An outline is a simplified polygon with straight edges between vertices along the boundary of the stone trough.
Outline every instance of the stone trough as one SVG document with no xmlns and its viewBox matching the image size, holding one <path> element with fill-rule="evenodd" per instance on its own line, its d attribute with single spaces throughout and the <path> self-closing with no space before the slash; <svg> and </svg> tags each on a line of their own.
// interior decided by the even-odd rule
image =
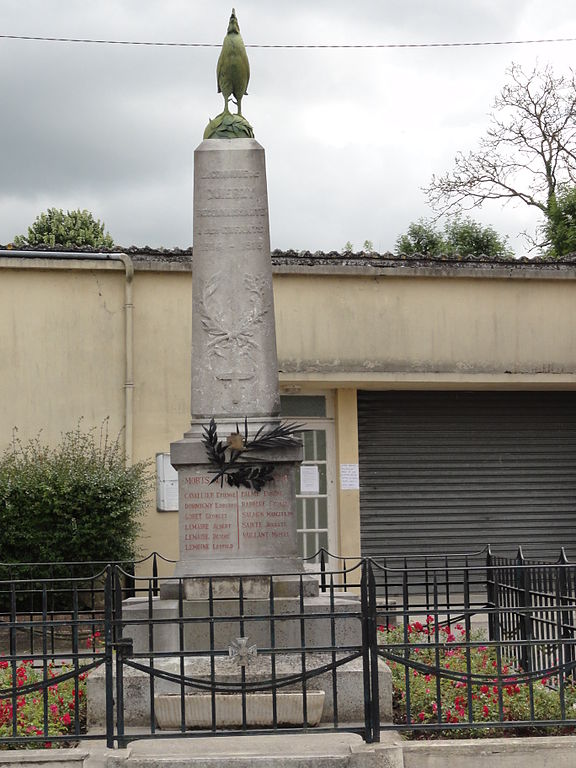
<svg viewBox="0 0 576 768">
<path fill-rule="evenodd" d="M 306 724 L 304 720 L 304 698 L 301 692 L 279 692 L 275 694 L 276 706 L 276 724 L 273 717 L 273 693 L 258 692 L 245 694 L 245 719 L 247 727 L 300 726 L 317 726 L 321 720 L 325 696 L 324 691 L 308 691 L 306 697 Z M 242 708 L 244 698 L 239 694 L 216 693 L 214 702 L 216 718 L 215 726 L 219 728 L 243 728 Z M 184 696 L 186 727 L 190 729 L 199 728 L 210 728 L 212 724 L 212 696 L 209 692 Z M 160 694 L 154 697 L 154 705 L 157 725 L 160 729 L 169 730 L 179 729 L 181 725 L 181 697 L 177 694 Z"/>
</svg>

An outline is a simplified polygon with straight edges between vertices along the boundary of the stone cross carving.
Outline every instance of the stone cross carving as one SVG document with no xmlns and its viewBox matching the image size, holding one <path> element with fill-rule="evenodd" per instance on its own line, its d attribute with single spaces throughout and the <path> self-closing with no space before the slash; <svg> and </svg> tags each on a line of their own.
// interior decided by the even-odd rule
<svg viewBox="0 0 576 768">
<path fill-rule="evenodd" d="M 251 662 L 255 660 L 257 656 L 257 645 L 248 645 L 249 641 L 249 637 L 242 637 L 240 638 L 235 638 L 231 643 L 229 647 L 229 656 L 240 666 L 246 666 Z"/>
</svg>

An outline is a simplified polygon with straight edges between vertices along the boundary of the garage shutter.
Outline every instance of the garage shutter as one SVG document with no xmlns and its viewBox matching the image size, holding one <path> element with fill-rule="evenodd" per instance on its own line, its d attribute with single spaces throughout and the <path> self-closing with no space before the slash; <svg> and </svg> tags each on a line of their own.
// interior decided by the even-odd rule
<svg viewBox="0 0 576 768">
<path fill-rule="evenodd" d="M 490 543 L 495 551 L 513 553 L 521 543 L 527 556 L 557 559 L 561 545 L 566 548 L 570 560 L 576 560 L 576 392 L 373 392 L 361 391 L 358 396 L 360 469 L 361 540 L 363 556 L 378 556 L 411 553 L 440 553 L 473 552 Z"/>
</svg>

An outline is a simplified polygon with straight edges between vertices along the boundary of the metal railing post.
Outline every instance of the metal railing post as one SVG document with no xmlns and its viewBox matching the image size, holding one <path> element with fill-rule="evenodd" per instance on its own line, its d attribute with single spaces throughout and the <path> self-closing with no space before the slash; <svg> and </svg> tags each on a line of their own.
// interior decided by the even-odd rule
<svg viewBox="0 0 576 768">
<path fill-rule="evenodd" d="M 111 750 L 114 746 L 114 692 L 113 669 L 113 613 L 112 609 L 113 597 L 113 577 L 112 566 L 108 565 L 106 568 L 105 589 L 104 593 L 105 597 L 105 612 L 104 631 L 105 653 L 105 672 L 106 744 Z"/>
<path fill-rule="evenodd" d="M 521 547 L 519 547 L 516 562 L 516 580 L 518 600 L 519 622 L 519 628 L 521 644 L 519 647 L 521 664 L 524 671 L 528 672 L 532 670 L 531 650 L 530 642 L 532 638 L 532 632 L 531 609 L 532 606 L 530 584 L 530 574 Z"/>
<path fill-rule="evenodd" d="M 496 583 L 494 576 L 493 556 L 490 545 L 488 545 L 486 557 L 487 579 L 486 585 L 488 614 L 488 627 L 489 639 L 493 640 L 495 636 L 495 630 L 494 623 L 497 618 L 493 611 L 496 601 L 495 597 Z"/>
</svg>

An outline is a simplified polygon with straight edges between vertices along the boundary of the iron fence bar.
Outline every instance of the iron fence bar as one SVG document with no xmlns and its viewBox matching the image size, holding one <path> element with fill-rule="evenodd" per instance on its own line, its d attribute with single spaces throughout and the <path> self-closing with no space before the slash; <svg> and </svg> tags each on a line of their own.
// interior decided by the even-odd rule
<svg viewBox="0 0 576 768">
<path fill-rule="evenodd" d="M 407 562 L 405 560 L 405 566 L 402 573 L 402 586 L 403 608 L 402 618 L 403 622 L 403 637 L 405 646 L 404 651 L 404 657 L 407 661 L 410 656 L 409 645 L 408 647 L 409 639 L 408 628 L 410 620 L 409 603 L 409 592 Z M 408 667 L 406 665 L 405 674 L 405 685 L 406 705 L 407 717 L 410 718 L 411 706 L 411 700 L 410 681 Z"/>
<path fill-rule="evenodd" d="M 79 681 L 79 649 L 78 626 L 78 593 L 77 584 L 75 581 L 72 585 L 73 590 L 72 601 L 73 614 L 72 617 L 72 662 L 75 673 L 74 680 L 74 730 L 75 734 L 79 733 Z"/>
<path fill-rule="evenodd" d="M 272 714 L 273 728 L 277 730 L 278 709 L 276 681 L 276 633 L 275 610 L 274 587 L 274 579 L 272 575 L 269 578 L 269 604 L 270 622 L 269 626 L 270 630 L 270 648 L 272 649 L 270 658 L 272 687 Z"/>
<path fill-rule="evenodd" d="M 528 672 L 532 669 L 531 650 L 529 643 L 532 638 L 531 614 L 532 603 L 530 585 L 530 573 L 524 559 L 521 547 L 519 547 L 517 558 L 517 563 L 518 567 L 515 572 L 518 592 L 519 612 L 519 624 L 521 644 L 519 647 L 521 664 L 524 670 Z"/>
<path fill-rule="evenodd" d="M 464 571 L 464 598 L 465 614 L 464 618 L 465 624 L 465 632 L 466 644 L 465 648 L 466 664 L 466 669 L 467 675 L 470 679 L 472 672 L 472 666 L 470 640 L 471 634 L 471 617 L 468 609 L 470 604 L 470 596 L 469 577 L 468 570 Z M 472 687 L 469 683 L 466 687 L 467 695 L 468 722 L 472 722 L 473 718 L 473 698 Z"/>
<path fill-rule="evenodd" d="M 320 578 L 321 592 L 324 593 L 326 592 L 326 570 L 325 549 L 321 547 L 320 552 Z"/>
<path fill-rule="evenodd" d="M 113 637 L 113 643 L 116 650 L 116 724 L 118 744 L 121 748 L 125 746 L 124 685 L 123 653 L 121 652 L 120 643 L 123 631 L 122 618 L 122 587 L 119 570 L 118 566 L 113 566 L 116 619 L 113 625 L 114 634 Z"/>
<path fill-rule="evenodd" d="M 362 565 L 360 589 L 361 595 L 362 648 L 363 669 L 364 705 L 364 722 L 365 728 L 364 735 L 364 739 L 367 743 L 371 743 L 373 728 L 371 698 L 371 676 L 369 634 L 369 630 L 367 625 L 368 609 L 368 561 L 364 560 Z"/>
<path fill-rule="evenodd" d="M 301 654 L 302 686 L 303 702 L 302 700 L 303 712 L 303 726 L 306 730 L 308 726 L 308 705 L 307 696 L 308 692 L 306 676 L 306 629 L 305 612 L 304 593 L 303 574 L 299 575 L 299 600 L 300 622 L 300 645 L 303 650 Z"/>
<path fill-rule="evenodd" d="M 242 723 L 242 729 L 245 731 L 247 727 L 247 702 L 246 679 L 246 668 L 244 664 L 241 664 L 240 668 L 241 672 L 241 701 Z M 239 583 L 239 605 L 240 627 L 240 637 L 245 637 L 244 610 L 244 584 L 242 576 L 240 576 Z"/>
<path fill-rule="evenodd" d="M 433 613 L 435 646 L 434 650 L 436 667 L 440 669 L 440 631 L 438 618 L 439 618 L 438 588 L 437 585 L 437 575 L 434 571 L 433 580 L 433 594 L 434 608 Z M 442 721 L 443 704 L 441 690 L 441 678 L 438 674 L 436 677 L 436 685 L 437 719 L 440 724 Z"/>
<path fill-rule="evenodd" d="M 557 628 L 557 650 L 558 664 L 561 670 L 558 676 L 558 684 L 560 700 L 561 718 L 564 720 L 566 716 L 565 703 L 565 671 L 566 659 L 564 654 L 565 648 L 563 633 L 562 611 L 556 610 Z M 563 567 L 561 564 L 556 567 L 556 595 L 557 605 L 561 607 L 562 601 L 562 587 L 561 574 Z"/>
<path fill-rule="evenodd" d="M 330 573 L 330 639 L 333 651 L 331 652 L 332 664 L 336 665 L 336 634 L 335 611 L 334 592 L 335 588 L 334 579 L 334 574 Z M 333 711 L 333 724 L 336 729 L 339 721 L 338 708 L 338 697 L 337 674 L 337 667 L 333 666 L 332 673 L 332 689 Z"/>
<path fill-rule="evenodd" d="M 154 551 L 152 559 L 152 565 L 153 593 L 156 598 L 159 594 L 158 565 L 158 560 L 157 553 Z"/>
<path fill-rule="evenodd" d="M 155 660 L 154 654 L 155 646 L 155 627 L 153 609 L 153 594 L 150 583 L 148 581 L 147 596 L 148 628 L 148 646 L 150 653 L 149 662 L 152 669 L 154 668 Z M 150 715 L 150 727 L 152 736 L 156 731 L 155 715 L 155 677 L 152 673 L 149 677 Z"/>
<path fill-rule="evenodd" d="M 211 724 L 212 732 L 216 734 L 217 722 L 216 714 L 215 667 L 215 639 L 214 622 L 210 619 L 209 626 L 210 661 L 211 706 Z M 212 579 L 209 579 L 208 590 L 208 597 L 209 617 L 214 616 L 214 603 L 213 584 Z"/>
<path fill-rule="evenodd" d="M 378 650 L 376 588 L 375 579 L 372 564 L 368 562 L 367 604 L 368 612 L 367 620 L 368 640 L 370 648 L 370 681 L 371 689 L 370 694 L 372 730 L 370 736 L 370 741 L 376 743 L 380 741 L 380 717 L 379 684 L 378 665 L 379 661 Z"/>
<path fill-rule="evenodd" d="M 444 574 L 445 582 L 445 590 L 446 612 L 446 626 L 451 630 L 451 613 L 450 590 L 450 573 L 448 563 L 448 556 L 445 556 L 444 562 L 445 566 Z"/>
<path fill-rule="evenodd" d="M 10 630 L 9 628 L 10 640 L 9 640 L 11 659 L 12 683 L 13 688 L 12 693 L 12 736 L 17 737 L 17 692 L 14 683 L 17 679 L 17 647 L 16 624 L 17 619 L 16 606 L 16 593 L 15 584 L 12 583 L 11 593 Z"/>
<path fill-rule="evenodd" d="M 184 596 L 185 582 L 181 577 L 179 580 L 178 601 L 178 647 L 179 653 L 180 681 L 180 731 L 185 733 L 186 729 L 185 688 L 183 681 L 185 674 L 185 658 L 183 652 L 185 647 L 184 640 Z M 209 577 L 209 584 L 212 580 L 212 577 Z M 212 617 L 212 612 L 210 618 Z"/>
<path fill-rule="evenodd" d="M 44 681 L 48 679 L 47 639 L 46 635 L 47 615 L 47 607 L 48 598 L 46 584 L 43 584 L 42 597 L 42 618 L 43 622 L 42 639 L 42 652 L 43 656 L 42 661 L 42 668 Z M 46 690 L 43 697 L 43 730 L 46 737 L 48 733 L 48 696 Z"/>
<path fill-rule="evenodd" d="M 106 746 L 111 750 L 114 746 L 114 702 L 113 679 L 113 656 L 112 652 L 113 636 L 113 616 L 112 612 L 113 606 L 113 576 L 112 566 L 107 566 L 106 570 L 104 603 L 105 613 L 104 633 L 105 653 L 105 708 Z M 122 707 L 123 703 L 118 701 L 118 707 Z"/>
<path fill-rule="evenodd" d="M 561 635 L 563 642 L 563 659 L 565 664 L 570 664 L 574 659 L 574 647 L 572 642 L 574 638 L 574 623 L 571 612 L 565 609 L 570 606 L 569 589 L 569 581 L 567 575 L 567 561 L 564 549 L 562 549 L 558 567 L 558 590 L 559 604 L 562 608 L 561 613 Z"/>
</svg>

